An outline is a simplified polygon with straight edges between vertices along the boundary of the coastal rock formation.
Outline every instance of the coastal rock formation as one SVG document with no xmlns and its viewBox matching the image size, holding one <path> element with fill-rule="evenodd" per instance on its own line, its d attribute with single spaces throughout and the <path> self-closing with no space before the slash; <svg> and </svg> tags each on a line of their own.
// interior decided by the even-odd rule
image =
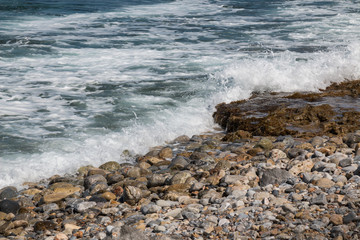
<svg viewBox="0 0 360 240">
<path fill-rule="evenodd" d="M 113 161 L 97 167 L 87 166 L 80 168 L 77 174 L 52 177 L 39 183 L 28 183 L 28 189 L 4 188 L 0 190 L 0 239 L 43 239 L 47 240 L 72 239 L 147 239 L 151 240 L 182 239 L 284 239 L 360 239 L 360 127 L 355 118 L 344 125 L 346 114 L 357 110 L 355 101 L 345 107 L 344 101 L 358 99 L 357 82 L 347 83 L 330 86 L 331 94 L 326 91 L 319 93 L 298 93 L 291 95 L 270 95 L 258 96 L 246 101 L 219 106 L 215 118 L 234 131 L 226 133 L 217 131 L 200 135 L 179 138 L 142 156 L 136 156 L 136 162 L 119 164 Z M 340 131 L 328 131 L 327 124 Z M 262 102 L 268 107 L 252 104 Z M 287 104 L 275 107 L 275 102 Z M 343 86 L 352 86 L 354 90 L 349 90 Z M 272 105 L 275 112 L 268 112 Z M 275 136 L 280 133 L 288 136 Z M 261 125 L 256 129 L 256 123 Z M 288 108 L 295 105 L 299 107 Z"/>
<path fill-rule="evenodd" d="M 291 94 L 283 93 L 267 93 L 259 95 L 255 95 L 248 100 L 233 102 L 228 104 L 222 103 L 216 107 L 217 111 L 213 115 L 215 121 L 227 130 L 228 134 L 225 139 L 234 140 L 238 135 L 238 139 L 243 138 L 244 133 L 260 136 L 269 136 L 290 135 L 300 137 L 313 137 L 317 135 L 327 135 L 332 136 L 337 135 L 341 135 L 358 130 L 360 123 L 360 80 L 356 81 L 349 81 L 338 84 L 334 83 L 326 89 L 316 93 L 295 93 Z"/>
</svg>

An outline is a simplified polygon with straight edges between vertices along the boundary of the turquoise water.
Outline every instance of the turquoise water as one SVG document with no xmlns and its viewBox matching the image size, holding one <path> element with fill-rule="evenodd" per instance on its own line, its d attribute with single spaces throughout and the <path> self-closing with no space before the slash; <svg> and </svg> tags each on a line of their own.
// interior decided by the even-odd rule
<svg viewBox="0 0 360 240">
<path fill-rule="evenodd" d="M 123 161 L 122 151 L 128 148 L 133 154 L 145 153 L 149 147 L 161 144 L 183 134 L 191 135 L 211 130 L 214 126 L 211 115 L 217 103 L 247 98 L 252 91 L 276 90 L 281 91 L 315 90 L 335 81 L 360 78 L 360 41 L 360 1 L 316 1 L 312 0 L 278 1 L 182 0 L 174 1 L 129 1 L 117 0 L 97 1 L 1 0 L 0 5 L 0 186 L 17 185 L 24 181 L 35 180 L 58 173 L 73 172 L 80 166 L 88 164 L 97 165 L 110 160 Z"/>
</svg>

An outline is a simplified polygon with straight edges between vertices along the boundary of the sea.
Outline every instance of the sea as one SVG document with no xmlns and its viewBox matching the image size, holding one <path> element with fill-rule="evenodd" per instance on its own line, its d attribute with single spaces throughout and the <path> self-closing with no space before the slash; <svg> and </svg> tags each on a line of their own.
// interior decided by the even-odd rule
<svg viewBox="0 0 360 240">
<path fill-rule="evenodd" d="M 100 0 L 0 0 L 0 188 L 11 185 L 21 188 L 23 182 L 36 181 L 56 174 L 75 173 L 80 166 L 89 165 L 97 166 L 108 161 L 128 162 L 128 157 L 124 152 L 129 152 L 133 155 L 146 153 L 151 147 L 165 144 L 180 135 L 193 135 L 215 130 L 212 115 L 218 103 L 249 98 L 252 92 L 277 91 L 317 91 L 332 83 L 347 80 L 360 79 L 360 0 Z"/>
</svg>

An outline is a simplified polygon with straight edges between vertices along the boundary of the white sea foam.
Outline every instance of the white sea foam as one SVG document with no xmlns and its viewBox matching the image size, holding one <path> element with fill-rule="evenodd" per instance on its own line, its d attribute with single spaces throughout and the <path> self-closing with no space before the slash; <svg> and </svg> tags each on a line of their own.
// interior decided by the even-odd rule
<svg viewBox="0 0 360 240">
<path fill-rule="evenodd" d="M 360 78 L 360 44 L 358 40 L 360 21 L 356 12 L 348 13 L 346 7 L 356 8 L 355 3 L 340 2 L 333 8 L 315 8 L 308 4 L 314 1 L 289 1 L 272 10 L 277 12 L 247 16 L 226 14 L 245 10 L 237 8 L 227 8 L 215 2 L 186 0 L 154 5 L 133 6 L 110 12 L 79 14 L 56 17 L 39 17 L 29 16 L 17 21 L 7 22 L 4 26 L 17 41 L 9 41 L 7 52 L 27 50 L 26 46 L 33 40 L 40 40 L 39 44 L 33 45 L 34 53 L 4 59 L 0 54 L 0 115 L 3 131 L 14 136 L 37 140 L 40 153 L 14 153 L 0 157 L 0 188 L 7 185 L 19 185 L 25 181 L 32 181 L 58 174 L 75 171 L 80 166 L 90 164 L 96 166 L 111 160 L 122 161 L 121 152 L 127 148 L 134 153 L 145 153 L 150 147 L 164 143 L 182 134 L 193 135 L 214 128 L 211 115 L 217 103 L 248 98 L 253 91 L 293 91 L 316 90 L 335 82 Z M 95 119 L 111 113 L 125 117 L 117 120 L 122 127 L 115 130 L 98 127 L 91 127 Z M 233 38 L 218 37 L 225 32 L 207 31 L 210 25 L 225 30 L 233 27 Z M 291 47 L 300 48 L 323 46 L 323 51 L 290 51 Z M 46 138 L 50 127 L 55 133 L 64 132 L 64 137 Z M 274 19 L 285 24 L 264 29 Z M 106 95 L 106 86 L 114 87 L 113 92 L 118 96 Z M 148 26 L 144 27 L 134 21 L 140 18 L 146 19 Z M 74 108 L 75 104 L 86 105 L 86 110 Z M 52 46 L 40 42 L 53 41 Z M 245 30 L 240 30 L 247 25 L 254 26 Z M 51 53 L 43 54 L 42 47 Z M 332 15 L 323 19 L 320 15 Z M 316 19 L 313 21 L 303 21 L 303 19 Z M 135 41 L 144 41 L 141 45 Z M 131 18 L 132 24 L 126 23 Z M 210 40 L 201 41 L 202 37 Z"/>
</svg>

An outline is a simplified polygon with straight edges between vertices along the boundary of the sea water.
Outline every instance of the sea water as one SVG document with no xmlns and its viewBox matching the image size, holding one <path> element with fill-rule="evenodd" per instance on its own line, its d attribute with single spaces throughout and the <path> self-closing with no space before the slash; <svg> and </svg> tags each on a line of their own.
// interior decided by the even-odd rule
<svg viewBox="0 0 360 240">
<path fill-rule="evenodd" d="M 0 187 L 11 185 L 20 186 L 22 182 L 39 180 L 55 174 L 74 173 L 78 167 L 85 165 L 97 166 L 107 161 L 124 161 L 123 151 L 127 150 L 134 154 L 144 154 L 150 147 L 163 144 L 182 134 L 190 136 L 214 129 L 212 114 L 217 103 L 248 98 L 253 91 L 292 91 L 317 90 L 335 82 L 360 78 L 360 1 L 302 0 L 280 1 L 246 0 L 33 0 L 0 0 Z"/>
</svg>

